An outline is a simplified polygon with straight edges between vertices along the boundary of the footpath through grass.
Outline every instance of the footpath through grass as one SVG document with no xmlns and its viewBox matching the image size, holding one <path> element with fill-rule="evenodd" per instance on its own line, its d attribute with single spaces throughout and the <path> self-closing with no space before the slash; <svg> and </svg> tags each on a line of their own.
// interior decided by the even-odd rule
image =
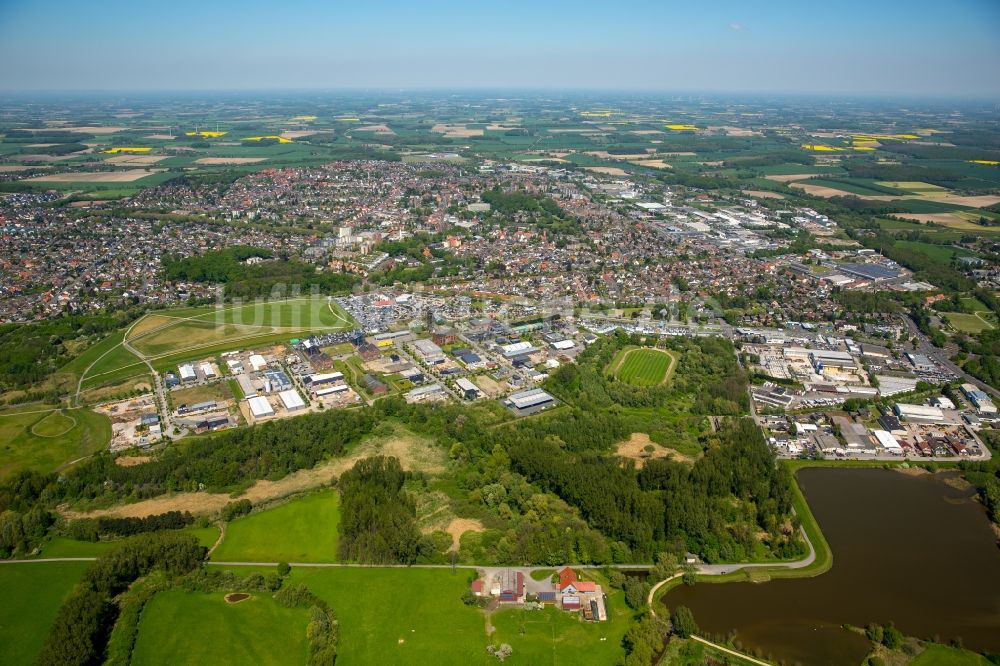
<svg viewBox="0 0 1000 666">
<path fill-rule="evenodd" d="M 59 607 L 90 562 L 58 562 L 52 563 L 13 564 L 0 565 L 0 664 L 25 665 L 34 663 L 51 627 Z"/>
<path fill-rule="evenodd" d="M 337 562 L 338 527 L 340 518 L 338 496 L 336 490 L 326 489 L 293 499 L 284 504 L 239 518 L 226 526 L 226 536 L 211 558 L 216 561 L 251 562 Z"/>
</svg>

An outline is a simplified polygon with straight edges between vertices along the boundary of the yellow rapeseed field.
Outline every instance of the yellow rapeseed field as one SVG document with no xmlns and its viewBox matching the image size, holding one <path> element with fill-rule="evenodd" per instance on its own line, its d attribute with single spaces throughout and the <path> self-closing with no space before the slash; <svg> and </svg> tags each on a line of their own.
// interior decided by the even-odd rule
<svg viewBox="0 0 1000 666">
<path fill-rule="evenodd" d="M 302 115 L 291 118 L 292 121 L 313 121 L 317 119 L 317 116 L 313 115 Z"/>
<path fill-rule="evenodd" d="M 690 124 L 680 124 L 675 123 L 664 125 L 669 129 L 675 131 L 696 131 L 699 129 L 697 126 Z"/>
<path fill-rule="evenodd" d="M 115 147 L 102 151 L 105 153 L 111 154 L 128 153 L 144 153 L 149 152 L 153 149 L 150 147 Z"/>
<path fill-rule="evenodd" d="M 217 138 L 223 136 L 228 133 L 225 131 L 190 131 L 185 133 L 187 136 L 194 137 L 196 136 L 204 138 Z"/>
<path fill-rule="evenodd" d="M 255 142 L 267 139 L 277 140 L 278 143 L 292 143 L 292 140 L 280 136 L 275 135 L 271 135 L 267 136 L 245 137 L 242 141 L 253 141 Z"/>
<path fill-rule="evenodd" d="M 984 165 L 995 166 L 1000 165 L 1000 161 L 992 160 L 969 160 L 969 163 Z"/>
<path fill-rule="evenodd" d="M 842 152 L 845 148 L 818 144 L 802 144 L 801 147 L 806 150 L 811 150 L 815 152 Z"/>
</svg>

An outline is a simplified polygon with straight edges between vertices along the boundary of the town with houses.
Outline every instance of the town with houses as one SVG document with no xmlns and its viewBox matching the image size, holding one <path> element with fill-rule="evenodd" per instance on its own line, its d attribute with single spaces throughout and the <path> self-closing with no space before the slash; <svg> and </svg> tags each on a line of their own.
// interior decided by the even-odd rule
<svg viewBox="0 0 1000 666">
<path fill-rule="evenodd" d="M 219 294 L 210 283 L 166 280 L 158 266 L 165 255 L 181 258 L 240 244 L 313 263 L 317 271 L 348 273 L 370 281 L 363 291 L 334 301 L 356 324 L 353 330 L 288 339 L 287 343 L 191 358 L 156 376 L 159 407 L 147 397 L 102 405 L 115 421 L 114 449 L 374 401 L 385 394 L 401 394 L 408 402 L 497 400 L 518 417 L 559 405 L 539 384 L 599 336 L 621 331 L 656 337 L 720 335 L 735 342 L 742 363 L 759 378 L 750 388 L 757 418 L 780 455 L 843 458 L 976 458 L 990 455 L 976 434 L 997 416 L 990 394 L 919 336 L 906 316 L 882 312 L 863 318 L 839 316 L 836 292 L 919 292 L 933 303 L 936 288 L 872 249 L 835 236 L 836 222 L 810 208 L 783 209 L 748 195 L 735 198 L 632 179 L 486 160 L 476 169 L 441 163 L 431 173 L 406 163 L 344 162 L 318 167 L 266 169 L 239 179 L 221 194 L 213 189 L 171 184 L 147 189 L 124 203 L 54 208 L 47 194 L 13 194 L 0 216 L 0 236 L 8 250 L 0 267 L 0 317 L 11 322 L 95 309 L 121 300 L 150 308 L 209 302 Z M 553 200 L 558 208 L 541 213 L 495 209 L 487 200 L 513 192 Z M 995 269 L 973 268 L 981 284 L 997 284 Z M 825 249 L 792 247 L 803 232 Z M 870 405 L 858 410 L 843 409 L 854 401 Z"/>
</svg>

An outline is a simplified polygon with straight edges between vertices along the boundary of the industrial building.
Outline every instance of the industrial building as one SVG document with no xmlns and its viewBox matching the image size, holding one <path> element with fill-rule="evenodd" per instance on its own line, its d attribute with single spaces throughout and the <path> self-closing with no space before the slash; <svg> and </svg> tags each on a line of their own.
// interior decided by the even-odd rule
<svg viewBox="0 0 1000 666">
<path fill-rule="evenodd" d="M 409 391 L 406 395 L 406 400 L 411 403 L 434 399 L 443 399 L 447 395 L 442 385 L 438 383 L 433 383 L 423 386 L 417 387 Z"/>
<path fill-rule="evenodd" d="M 200 368 L 205 378 L 208 379 L 215 378 L 217 375 L 215 371 L 210 363 L 205 362 L 200 365 Z"/>
<path fill-rule="evenodd" d="M 536 388 L 512 394 L 504 401 L 505 406 L 519 416 L 533 414 L 548 408 L 555 404 L 555 398 L 543 390 Z"/>
<path fill-rule="evenodd" d="M 506 359 L 513 359 L 521 357 L 525 357 L 541 351 L 530 342 L 525 341 L 501 346 L 501 352 Z"/>
<path fill-rule="evenodd" d="M 897 403 L 893 408 L 896 415 L 900 418 L 910 422 L 927 423 L 942 423 L 946 422 L 943 413 L 940 408 L 931 406 Z"/>
<path fill-rule="evenodd" d="M 344 375 L 339 372 L 333 372 L 331 373 L 315 374 L 310 376 L 304 377 L 303 381 L 307 387 L 314 390 L 326 386 L 344 381 Z"/>
<path fill-rule="evenodd" d="M 264 357 L 258 354 L 251 354 L 248 359 L 252 369 L 254 372 L 258 372 L 266 368 L 268 364 Z"/>
<path fill-rule="evenodd" d="M 811 361 L 816 372 L 821 372 L 823 367 L 836 367 L 840 368 L 847 367 L 854 368 L 855 364 L 854 358 L 848 352 L 824 350 L 813 350 L 808 354 Z"/>
<path fill-rule="evenodd" d="M 304 408 L 306 405 L 302 398 L 295 389 L 288 389 L 280 392 L 278 395 L 285 409 L 289 412 L 297 411 Z"/>
<path fill-rule="evenodd" d="M 247 399 L 247 402 L 252 415 L 256 419 L 267 418 L 275 415 L 274 409 L 265 396 L 255 396 Z"/>
<path fill-rule="evenodd" d="M 466 378 L 459 378 L 456 382 L 457 387 L 461 390 L 465 399 L 474 400 L 480 396 L 480 390 L 475 384 Z"/>
<path fill-rule="evenodd" d="M 179 365 L 179 374 L 182 382 L 196 381 L 197 377 L 194 366 L 190 364 Z"/>
</svg>

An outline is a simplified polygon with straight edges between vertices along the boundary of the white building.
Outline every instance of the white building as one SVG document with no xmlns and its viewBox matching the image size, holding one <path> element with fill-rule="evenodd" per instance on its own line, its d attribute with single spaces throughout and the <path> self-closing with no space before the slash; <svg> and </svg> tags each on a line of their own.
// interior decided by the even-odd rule
<svg viewBox="0 0 1000 666">
<path fill-rule="evenodd" d="M 878 443 L 882 448 L 891 453 L 902 453 L 902 448 L 894 436 L 890 432 L 883 430 L 875 429 L 871 431 Z"/>
<path fill-rule="evenodd" d="M 180 376 L 182 382 L 194 381 L 197 377 L 193 364 L 185 364 L 178 367 Z"/>
<path fill-rule="evenodd" d="M 200 368 L 205 378 L 215 378 L 216 374 L 211 364 L 206 362 L 201 364 Z"/>
<path fill-rule="evenodd" d="M 288 389 L 290 390 L 281 391 L 278 395 L 286 410 L 290 412 L 299 410 L 305 408 L 305 403 L 297 391 L 293 389 Z"/>
<path fill-rule="evenodd" d="M 940 423 L 945 422 L 943 412 L 938 407 L 899 403 L 894 406 L 894 411 L 898 417 L 902 418 L 908 421 L 928 423 Z"/>
<path fill-rule="evenodd" d="M 251 365 L 253 371 L 257 372 L 266 368 L 268 364 L 264 357 L 258 354 L 253 354 L 249 356 L 248 360 Z"/>
<path fill-rule="evenodd" d="M 246 399 L 252 415 L 256 419 L 271 417 L 275 415 L 273 408 L 265 396 L 257 396 Z"/>
</svg>

